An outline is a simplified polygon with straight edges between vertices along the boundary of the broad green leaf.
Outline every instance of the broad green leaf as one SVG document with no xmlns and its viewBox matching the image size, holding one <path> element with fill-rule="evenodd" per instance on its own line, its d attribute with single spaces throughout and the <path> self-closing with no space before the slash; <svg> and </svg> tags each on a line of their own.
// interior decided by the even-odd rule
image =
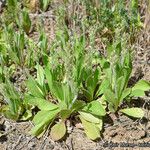
<svg viewBox="0 0 150 150">
<path fill-rule="evenodd" d="M 112 103 L 109 103 L 108 106 L 109 111 L 112 112 L 116 112 L 117 110 Z"/>
<path fill-rule="evenodd" d="M 115 110 L 116 111 L 118 107 L 119 103 L 119 99 L 118 101 L 115 97 L 115 95 L 110 89 L 106 89 L 108 90 L 105 90 L 104 95 L 106 99 L 106 101 L 112 105 L 113 105 L 113 107 Z"/>
<path fill-rule="evenodd" d="M 146 91 L 150 90 L 150 83 L 149 82 L 144 80 L 141 80 L 137 82 L 132 89 L 132 91 L 137 90 L 141 90 Z"/>
<path fill-rule="evenodd" d="M 44 98 L 44 95 L 42 91 L 35 80 L 30 76 L 26 84 L 29 91 L 30 92 L 32 92 L 30 93 L 36 97 L 40 98 Z"/>
<path fill-rule="evenodd" d="M 98 77 L 100 73 L 99 74 L 98 68 L 97 71 L 96 69 L 92 75 L 90 72 L 90 76 L 88 73 L 88 76 L 85 82 L 85 87 L 84 88 L 86 89 L 83 90 L 85 94 L 88 99 L 88 101 L 94 100 L 93 99 L 95 95 L 95 93 L 94 93 L 98 84 Z"/>
<path fill-rule="evenodd" d="M 72 111 L 68 109 L 64 110 L 61 110 L 60 113 L 60 117 L 64 120 L 70 117 Z"/>
<path fill-rule="evenodd" d="M 60 113 L 60 110 L 58 109 L 54 109 L 56 110 L 42 110 L 40 111 L 34 116 L 33 121 L 35 125 L 40 124 L 42 122 L 47 122 L 45 121 L 50 120 L 56 116 L 59 111 Z"/>
<path fill-rule="evenodd" d="M 11 51 L 9 51 L 9 54 L 12 60 L 18 64 L 19 64 L 19 58 L 17 57 L 17 53 L 13 51 L 14 49 L 13 47 Z"/>
<path fill-rule="evenodd" d="M 83 89 L 82 90 L 84 94 L 84 96 L 85 96 L 87 101 L 92 101 L 93 99 L 93 95 L 88 91 L 89 90 Z"/>
<path fill-rule="evenodd" d="M 98 101 L 93 101 L 89 103 L 88 102 L 87 106 L 84 107 L 83 110 L 97 116 L 105 116 L 106 114 L 106 112 L 104 108 L 100 102 Z"/>
<path fill-rule="evenodd" d="M 9 110 L 7 110 L 3 112 L 4 116 L 9 119 L 16 120 L 18 120 L 18 114 L 14 114 Z"/>
<path fill-rule="evenodd" d="M 53 140 L 56 141 L 57 141 L 63 138 L 66 133 L 66 127 L 64 122 L 60 122 L 56 124 L 51 128 L 51 130 L 50 134 Z"/>
<path fill-rule="evenodd" d="M 103 56 L 100 60 L 100 63 L 102 67 L 104 70 L 110 68 L 110 64 Z"/>
<path fill-rule="evenodd" d="M 44 71 L 42 67 L 38 64 L 36 68 L 37 70 L 37 81 L 39 84 L 39 86 L 40 84 L 42 88 L 44 85 Z"/>
<path fill-rule="evenodd" d="M 133 90 L 130 95 L 130 96 L 137 97 L 145 96 L 145 92 L 143 90 L 137 89 L 135 90 Z"/>
<path fill-rule="evenodd" d="M 110 89 L 106 89 L 108 90 L 105 90 L 104 95 L 106 99 L 106 101 L 113 103 L 113 104 L 116 103 L 115 100 L 116 102 L 115 95 Z"/>
<path fill-rule="evenodd" d="M 123 89 L 125 85 L 124 86 L 125 81 L 124 83 L 125 80 L 123 76 L 121 76 L 121 77 L 117 79 L 116 90 L 117 93 L 116 93 L 119 100 L 122 94 L 123 90 Z"/>
<path fill-rule="evenodd" d="M 76 80 L 78 87 L 81 83 L 82 71 L 84 66 L 82 65 L 84 62 L 84 57 L 81 55 L 78 59 L 78 61 L 76 63 L 76 68 L 75 66 L 74 70 L 75 82 Z"/>
<path fill-rule="evenodd" d="M 129 116 L 136 118 L 140 118 L 144 117 L 144 112 L 141 108 L 137 108 L 136 107 L 132 108 L 128 108 L 122 109 L 119 111 Z"/>
<path fill-rule="evenodd" d="M 42 32 L 39 39 L 39 46 L 42 52 L 45 52 L 44 56 L 43 54 L 44 58 L 43 56 L 44 60 L 46 58 L 47 60 L 46 56 L 47 57 L 46 55 L 48 46 L 48 39 L 45 33 L 43 32 Z M 47 61 L 43 60 L 44 64 L 48 65 L 47 64 L 46 62 L 48 61 L 46 60 Z"/>
<path fill-rule="evenodd" d="M 45 73 L 48 84 L 50 91 L 52 91 L 53 87 L 53 77 L 51 71 L 50 72 L 48 65 L 45 69 Z"/>
<path fill-rule="evenodd" d="M 87 121 L 82 117 L 80 116 L 81 121 L 84 128 L 86 134 L 88 138 L 93 139 L 91 140 L 95 140 L 100 137 L 100 130 L 94 123 Z"/>
<path fill-rule="evenodd" d="M 131 67 L 125 68 L 123 69 L 124 83 L 124 88 L 127 87 L 129 80 L 129 79 L 131 75 L 132 69 L 132 65 L 129 64 L 130 67 L 131 65 Z"/>
<path fill-rule="evenodd" d="M 42 137 L 46 130 L 49 124 L 49 122 L 43 122 L 39 124 L 38 124 L 34 127 L 33 127 L 29 133 L 30 134 L 38 137 L 38 138 Z"/>
<path fill-rule="evenodd" d="M 120 104 L 123 100 L 124 99 L 129 95 L 130 95 L 131 91 L 131 88 L 126 88 L 122 93 L 121 99 L 120 100 Z"/>
<path fill-rule="evenodd" d="M 31 105 L 36 106 L 40 109 L 43 110 L 51 110 L 56 109 L 59 107 L 57 105 L 50 102 L 44 99 L 40 98 L 32 97 L 27 98 L 29 97 L 26 98 L 26 103 L 30 104 Z"/>
<path fill-rule="evenodd" d="M 103 129 L 103 120 L 101 119 L 99 119 L 100 122 L 99 123 L 95 123 L 96 126 L 98 127 L 100 131 Z"/>
<path fill-rule="evenodd" d="M 98 81 L 99 72 L 98 69 L 95 71 L 94 70 L 94 74 L 89 76 L 88 77 L 86 81 L 86 85 L 89 90 L 91 94 L 93 94 L 97 85 Z"/>
<path fill-rule="evenodd" d="M 13 7 L 11 8 L 15 9 L 17 5 L 17 0 L 8 0 L 7 2 L 9 7 Z"/>
<path fill-rule="evenodd" d="M 48 126 L 55 117 L 59 111 L 58 109 L 50 111 L 48 110 L 49 111 L 43 110 L 38 112 L 35 116 L 33 120 L 33 121 L 35 125 L 36 126 L 32 128 L 30 132 L 31 134 L 37 136 L 42 135 L 43 132 L 45 132 Z"/>
<path fill-rule="evenodd" d="M 97 97 L 104 93 L 107 88 L 108 88 L 109 84 L 109 80 L 104 79 L 99 87 L 99 88 L 96 95 L 97 95 Z"/>
<path fill-rule="evenodd" d="M 81 111 L 79 111 L 80 116 L 83 116 L 81 117 L 90 122 L 96 123 L 100 123 L 100 119 L 89 113 Z"/>
<path fill-rule="evenodd" d="M 69 84 L 62 84 L 62 88 L 64 95 L 64 100 L 67 105 L 68 108 L 71 103 L 72 103 L 73 97 L 74 96 L 71 90 L 71 86 L 70 88 Z"/>
<path fill-rule="evenodd" d="M 79 111 L 80 110 L 86 105 L 84 101 L 78 100 L 76 100 L 72 106 L 72 108 L 71 106 L 72 111 Z"/>
<path fill-rule="evenodd" d="M 53 93 L 52 94 L 57 98 L 59 102 L 64 101 L 65 101 L 64 97 L 63 84 L 63 83 L 58 82 L 54 82 L 53 85 L 53 91 L 52 89 Z"/>
<path fill-rule="evenodd" d="M 58 103 L 58 107 L 59 105 L 60 110 L 64 110 L 68 109 L 67 104 L 63 101 L 62 101 Z"/>
</svg>

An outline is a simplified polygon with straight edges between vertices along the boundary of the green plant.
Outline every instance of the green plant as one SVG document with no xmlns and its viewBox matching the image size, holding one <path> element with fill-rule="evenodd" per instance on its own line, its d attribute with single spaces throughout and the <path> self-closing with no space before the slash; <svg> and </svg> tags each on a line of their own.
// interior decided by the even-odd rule
<svg viewBox="0 0 150 150">
<path fill-rule="evenodd" d="M 142 27 L 142 22 L 141 24 L 138 6 L 138 2 L 137 0 L 127 1 L 123 0 L 117 1 L 106 0 L 98 1 L 88 1 L 84 0 L 83 2 L 84 6 L 86 9 L 86 26 L 87 30 L 91 27 L 89 26 L 93 26 L 97 23 L 98 27 L 97 33 L 101 35 L 101 38 L 103 42 L 107 45 L 109 45 L 109 41 L 110 42 L 114 41 L 115 37 L 121 36 L 123 34 L 128 34 L 127 40 L 132 41 L 135 39 L 135 36 L 138 30 Z M 130 7 L 129 6 L 127 10 L 127 5 L 131 6 Z"/>
<path fill-rule="evenodd" d="M 72 118 L 76 121 L 81 121 L 86 134 L 90 139 L 95 140 L 100 137 L 100 133 L 103 126 L 103 117 L 108 113 L 116 113 L 121 112 L 131 117 L 140 118 L 144 116 L 143 110 L 137 107 L 132 107 L 131 100 L 135 97 L 145 96 L 145 91 L 150 90 L 150 83 L 142 79 L 132 86 L 128 86 L 130 77 L 132 72 L 132 63 L 131 54 L 128 50 L 132 43 L 136 32 L 142 25 L 138 11 L 138 0 L 133 0 L 130 2 L 124 0 L 116 1 L 107 0 L 77 1 L 78 2 L 65 0 L 63 4 L 58 7 L 55 11 L 56 12 L 55 39 L 49 44 L 45 31 L 43 29 L 44 24 L 40 24 L 38 32 L 40 36 L 37 44 L 28 35 L 31 29 L 31 21 L 28 13 L 25 8 L 21 9 L 21 2 L 17 0 L 8 0 L 6 8 L 1 16 L 0 37 L 0 94 L 3 95 L 2 106 L 0 112 L 9 118 L 16 120 L 23 120 L 32 119 L 34 126 L 30 133 L 40 138 L 47 129 L 51 128 L 50 135 L 55 140 L 59 140 L 63 138 L 67 131 L 67 121 L 72 122 Z M 12 74 L 17 72 L 18 65 L 24 71 L 31 74 L 25 84 L 28 90 L 21 94 L 9 80 Z M 40 0 L 40 7 L 42 11 L 46 11 L 52 0 Z M 100 46 L 107 49 L 106 54 L 104 49 L 104 55 L 98 52 L 96 42 L 100 42 Z M 37 1 L 33 1 L 33 7 L 38 6 Z M 31 4 L 28 0 L 23 3 L 28 3 L 27 7 Z M 130 8 L 125 7 L 130 4 Z M 34 77 L 35 70 L 36 68 L 36 74 Z M 69 9 L 72 5 L 72 10 Z"/>
<path fill-rule="evenodd" d="M 16 31 L 14 31 L 10 29 L 11 30 L 7 29 L 9 30 L 6 29 L 6 33 L 7 31 L 9 35 L 10 33 L 10 36 L 13 36 L 11 37 L 10 38 L 13 40 L 11 44 L 11 41 L 8 41 L 8 48 L 7 46 L 8 50 L 9 55 L 10 53 L 11 60 L 21 66 L 24 64 L 24 56 L 25 40 L 25 36 L 23 32 L 19 32 L 15 34 L 12 34 Z M 8 39 L 10 37 L 5 37 Z"/>
<path fill-rule="evenodd" d="M 115 48 L 116 48 L 114 52 L 113 50 L 110 54 L 111 56 L 110 61 L 104 60 L 103 61 L 104 71 L 106 74 L 105 82 L 107 82 L 107 88 L 104 92 L 104 95 L 105 99 L 108 103 L 108 107 L 111 112 L 115 112 L 119 110 L 119 108 L 123 102 L 125 102 L 129 103 L 132 99 L 132 97 L 136 97 L 143 96 L 145 95 L 144 91 L 146 91 L 150 89 L 150 83 L 146 82 L 148 81 L 141 80 L 136 83 L 133 87 L 128 87 L 129 80 L 131 75 L 132 69 L 131 53 L 128 51 L 123 51 L 121 47 L 121 43 L 119 42 Z M 132 117 L 139 118 L 137 117 L 142 117 L 145 115 L 144 114 L 140 108 L 129 108 L 125 109 L 121 109 L 120 111 Z"/>
<path fill-rule="evenodd" d="M 5 105 L 2 106 L 0 110 L 0 113 L 4 114 L 4 116 L 10 119 L 16 120 L 20 120 L 20 119 L 24 120 L 30 118 L 31 116 L 31 114 L 28 114 L 27 116 L 27 111 L 25 114 L 25 108 L 23 104 L 23 101 L 20 94 L 14 87 L 10 81 L 6 79 L 5 82 L 6 83 L 1 83 L 0 86 L 0 94 L 3 95 L 4 99 L 4 101 Z"/>
<path fill-rule="evenodd" d="M 26 35 L 23 30 L 19 29 L 19 31 L 15 31 L 13 24 L 8 25 L 8 26 L 4 24 L 4 28 L 2 32 L 0 43 L 1 50 L 0 51 L 2 55 L 0 57 L 0 62 L 4 67 L 4 65 L 11 66 L 14 62 L 15 64 L 16 65 L 22 67 L 29 67 L 29 68 L 34 66 L 36 60 L 37 61 L 38 59 L 38 52 L 37 52 L 34 50 L 39 48 L 36 45 L 35 47 L 35 42 Z"/>
<path fill-rule="evenodd" d="M 31 22 L 28 12 L 25 10 L 23 10 L 22 13 L 22 15 L 21 19 L 22 17 L 21 21 L 21 25 L 23 29 L 26 33 L 26 34 L 30 34 L 29 33 L 31 26 Z"/>
<path fill-rule="evenodd" d="M 47 10 L 49 5 L 51 1 L 52 0 L 40 0 L 40 9 L 41 7 L 42 11 L 46 11 Z"/>
<path fill-rule="evenodd" d="M 40 76 L 41 77 L 43 78 L 38 79 L 37 77 L 37 82 L 34 80 L 29 79 L 27 85 L 30 90 L 30 95 L 26 97 L 26 103 L 33 106 L 37 106 L 40 110 L 34 117 L 33 121 L 35 125 L 35 126 L 31 131 L 32 134 L 37 136 L 40 137 L 45 131 L 48 127 L 50 125 L 52 125 L 55 120 L 59 118 L 62 120 L 51 128 L 51 135 L 54 140 L 58 140 L 60 139 L 65 135 L 66 131 L 65 123 L 68 118 L 72 115 L 74 115 L 78 112 L 79 112 L 79 116 L 85 128 L 85 129 L 87 136 L 94 140 L 99 137 L 100 137 L 100 131 L 102 128 L 102 116 L 104 116 L 106 112 L 105 111 L 103 107 L 99 101 L 93 101 L 87 104 L 83 101 L 82 100 L 78 100 L 78 93 L 76 93 L 72 87 L 67 82 L 59 81 L 59 72 L 61 68 L 57 68 L 56 70 L 49 70 L 49 68 L 45 68 L 45 75 L 48 82 L 48 87 L 50 91 L 52 98 L 52 99 L 46 98 L 44 93 L 41 87 L 42 87 L 44 79 L 43 72 L 42 70 Z M 61 131 L 60 132 L 59 128 L 62 127 Z M 96 129 L 96 131 L 92 131 L 92 129 Z M 46 87 L 45 83 L 44 84 Z"/>
<path fill-rule="evenodd" d="M 20 8 L 20 2 L 19 4 L 18 0 L 7 0 L 6 3 L 6 9 L 4 9 L 4 13 L 1 14 L 1 19 L 3 19 L 3 23 L 4 21 L 6 25 L 8 25 L 12 23 L 14 23 L 15 27 L 17 24 L 18 26 L 20 22 L 19 17 L 21 9 Z"/>
<path fill-rule="evenodd" d="M 94 140 L 100 137 L 100 132 L 102 128 L 102 117 L 106 114 L 105 110 L 102 105 L 95 95 L 96 89 L 99 85 L 98 79 L 100 75 L 98 70 L 94 70 L 85 60 L 91 61 L 89 57 L 86 58 L 86 53 L 84 52 L 85 44 L 85 37 L 83 36 L 79 38 L 74 37 L 73 42 L 73 45 L 70 45 L 72 42 L 68 42 L 69 39 L 66 38 L 66 36 L 62 36 L 62 32 L 57 33 L 57 34 L 57 40 L 60 42 L 56 44 L 57 50 L 52 51 L 47 63 L 45 69 L 39 65 L 36 67 L 37 71 L 37 77 L 38 78 L 34 79 L 30 76 L 27 82 L 27 86 L 29 91 L 25 99 L 27 105 L 35 106 L 32 108 L 38 107 L 40 110 L 34 117 L 33 121 L 35 126 L 31 131 L 32 134 L 39 137 L 45 132 L 49 125 L 51 126 L 54 125 L 51 129 L 51 135 L 54 140 L 59 140 L 64 136 L 66 132 L 66 128 L 65 124 L 67 119 L 68 119 L 72 116 L 78 116 L 83 124 L 86 133 L 88 137 Z M 53 123 L 59 119 L 58 123 L 55 124 Z M 63 50 L 58 51 L 60 47 Z M 61 126 L 62 130 L 60 131 Z"/>
</svg>

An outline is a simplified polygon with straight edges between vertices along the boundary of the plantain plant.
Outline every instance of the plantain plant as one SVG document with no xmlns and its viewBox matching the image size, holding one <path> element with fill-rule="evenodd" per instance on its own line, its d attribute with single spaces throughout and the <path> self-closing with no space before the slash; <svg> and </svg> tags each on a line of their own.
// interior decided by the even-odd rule
<svg viewBox="0 0 150 150">
<path fill-rule="evenodd" d="M 109 60 L 103 59 L 104 60 L 100 62 L 103 66 L 104 71 L 106 76 L 104 80 L 105 83 L 107 83 L 107 89 L 104 90 L 104 98 L 108 103 L 108 107 L 111 112 L 115 112 L 119 111 L 123 113 L 132 117 L 138 118 L 142 118 L 144 116 L 144 112 L 139 108 L 133 107 L 135 108 L 130 108 L 120 109 L 121 105 L 125 102 L 129 104 L 133 97 L 138 97 L 143 96 L 145 95 L 145 91 L 148 91 L 150 88 L 150 83 L 146 82 L 148 81 L 142 80 L 138 81 L 133 87 L 128 87 L 129 80 L 131 76 L 132 70 L 132 64 L 131 55 L 130 51 L 123 51 L 121 47 L 121 43 L 119 42 L 115 48 L 117 48 L 113 51 L 112 49 L 110 56 L 111 55 Z"/>
<path fill-rule="evenodd" d="M 5 106 L 4 104 L 0 109 L 0 113 L 4 115 L 6 117 L 10 119 L 17 120 L 15 121 L 21 120 L 25 120 L 31 117 L 32 116 L 30 112 L 31 111 L 27 111 L 23 103 L 23 100 L 21 96 L 22 96 L 21 93 L 20 93 L 16 90 L 11 82 L 7 79 L 5 79 L 5 82 L 0 84 L 0 93 L 4 98 L 4 102 Z"/>
<path fill-rule="evenodd" d="M 27 82 L 28 94 L 25 99 L 27 105 L 33 106 L 33 108 L 38 107 L 40 111 L 38 111 L 33 120 L 35 127 L 31 131 L 32 134 L 40 137 L 46 130 L 50 126 L 52 126 L 51 131 L 51 135 L 54 140 L 59 140 L 65 135 L 66 131 L 66 121 L 72 116 L 78 116 L 83 124 L 85 131 L 88 137 L 94 140 L 100 137 L 100 132 L 102 129 L 102 123 L 103 125 L 102 117 L 106 114 L 105 110 L 100 101 L 96 99 L 95 95 L 96 89 L 99 84 L 98 80 L 99 72 L 98 70 L 93 70 L 92 66 L 87 66 L 86 61 L 86 54 L 84 51 L 85 44 L 85 40 L 83 36 L 79 38 L 79 39 L 75 37 L 74 42 L 72 46 L 68 45 L 67 40 L 69 39 L 62 39 L 66 36 L 59 36 L 63 33 L 57 33 L 59 43 L 62 49 L 58 54 L 57 50 L 53 51 L 48 59 L 49 60 L 45 68 L 41 67 L 38 63 L 37 67 L 37 77 L 38 78 L 34 79 L 30 76 Z"/>
<path fill-rule="evenodd" d="M 25 30 L 19 29 L 19 31 L 15 31 L 13 24 L 9 24 L 11 25 L 4 25 L 4 29 L 2 32 L 1 38 L 0 45 L 1 50 L 0 51 L 2 55 L 0 56 L 1 58 L 0 63 L 3 63 L 3 65 L 10 66 L 14 64 L 21 67 L 26 67 L 30 68 L 34 66 L 36 61 L 38 61 L 39 58 L 36 57 L 40 57 L 38 55 L 38 50 L 36 53 L 35 49 L 39 49 L 38 48 L 33 40 L 28 37 L 24 31 Z"/>
<path fill-rule="evenodd" d="M 78 113 L 87 134 L 87 136 L 94 140 L 99 137 L 100 137 L 100 132 L 102 128 L 102 116 L 104 116 L 106 112 L 102 105 L 99 101 L 92 101 L 88 103 L 86 103 L 82 100 L 78 99 L 78 94 L 70 84 L 64 80 L 60 81 L 60 73 L 63 72 L 63 68 L 58 68 L 54 70 L 49 70 L 49 66 L 45 68 L 45 72 L 40 66 L 40 71 L 38 71 L 37 77 L 37 81 L 32 79 L 28 79 L 27 86 L 29 90 L 30 94 L 30 95 L 26 96 L 26 104 L 32 105 L 33 107 L 37 106 L 40 110 L 34 117 L 33 121 L 35 125 L 35 126 L 31 131 L 32 134 L 37 136 L 40 137 L 45 131 L 48 127 L 49 125 L 53 125 L 55 120 L 60 119 L 51 129 L 51 135 L 54 140 L 59 140 L 65 135 L 66 131 L 65 121 L 72 115 L 74 115 Z M 51 96 L 50 98 L 47 98 L 46 93 L 44 89 L 46 89 L 46 87 L 49 89 Z M 48 88 L 44 80 L 44 76 L 46 77 L 48 85 Z M 95 130 L 93 132 L 93 129 L 97 129 Z M 40 76 L 38 75 L 40 72 Z"/>
</svg>

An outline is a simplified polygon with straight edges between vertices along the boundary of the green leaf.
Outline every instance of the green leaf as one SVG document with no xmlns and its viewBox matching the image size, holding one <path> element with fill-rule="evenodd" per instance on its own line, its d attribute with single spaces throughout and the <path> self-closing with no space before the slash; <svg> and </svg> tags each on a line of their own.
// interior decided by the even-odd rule
<svg viewBox="0 0 150 150">
<path fill-rule="evenodd" d="M 44 95 L 42 91 L 35 80 L 34 81 L 33 77 L 30 76 L 29 79 L 28 79 L 26 84 L 28 89 L 31 93 L 33 95 L 36 97 L 40 98 L 44 98 Z"/>
<path fill-rule="evenodd" d="M 51 70 L 50 72 L 48 65 L 45 69 L 45 74 L 48 84 L 50 90 L 50 92 L 53 86 L 53 80 Z"/>
<path fill-rule="evenodd" d="M 63 84 L 59 82 L 54 82 L 53 85 L 53 91 L 52 89 L 53 93 L 52 93 L 55 97 L 56 98 L 57 98 L 59 102 L 66 100 L 64 99 L 65 97 L 64 98 Z"/>
<path fill-rule="evenodd" d="M 143 90 L 137 89 L 132 91 L 130 96 L 133 97 L 131 96 L 135 97 L 138 97 L 145 96 L 145 92 Z"/>
<path fill-rule="evenodd" d="M 99 87 L 99 88 L 96 95 L 97 95 L 97 97 L 104 93 L 107 88 L 108 88 L 109 84 L 109 80 L 105 79 L 104 79 Z"/>
<path fill-rule="evenodd" d="M 22 26 L 25 32 L 28 34 L 30 30 L 31 26 L 31 21 L 29 15 L 27 11 L 22 11 Z"/>
<path fill-rule="evenodd" d="M 40 0 L 40 4 L 42 11 L 46 11 L 50 3 L 50 0 Z"/>
<path fill-rule="evenodd" d="M 96 123 L 100 123 L 100 119 L 93 115 L 89 113 L 81 111 L 79 111 L 80 116 L 83 116 L 81 117 L 90 122 Z"/>
<path fill-rule="evenodd" d="M 55 117 L 59 111 L 58 109 L 56 110 L 51 110 L 53 111 L 47 110 L 49 111 L 45 110 L 39 111 L 35 116 L 33 120 L 33 121 L 35 125 L 36 126 L 32 128 L 30 132 L 31 134 L 39 137 L 45 132 L 47 128 L 50 123 Z"/>
<path fill-rule="evenodd" d="M 64 110 L 61 110 L 60 113 L 60 117 L 64 120 L 70 117 L 72 111 L 68 109 Z"/>
<path fill-rule="evenodd" d="M 32 105 L 33 106 L 37 106 L 39 109 L 44 110 L 53 110 L 58 108 L 58 106 L 57 105 L 50 102 L 46 100 L 41 98 L 31 97 L 26 97 L 25 101 L 27 102 L 25 103 Z"/>
<path fill-rule="evenodd" d="M 141 80 L 137 82 L 132 89 L 132 91 L 137 90 L 141 90 L 146 91 L 150 90 L 150 83 L 144 80 Z"/>
<path fill-rule="evenodd" d="M 142 118 L 144 115 L 144 113 L 142 109 L 141 108 L 137 108 L 136 107 L 132 108 L 128 108 L 122 109 L 119 111 L 129 116 L 136 118 Z"/>
<path fill-rule="evenodd" d="M 106 89 L 108 90 L 105 90 L 104 95 L 106 99 L 107 102 L 110 103 L 111 106 L 113 106 L 115 112 L 117 110 L 119 103 L 119 99 L 118 101 L 115 97 L 115 95 L 110 89 Z"/>
<path fill-rule="evenodd" d="M 5 117 L 13 120 L 17 120 L 18 118 L 18 114 L 17 113 L 13 113 L 9 107 L 9 105 L 7 105 L 0 108 L 0 115 L 2 113 Z"/>
<path fill-rule="evenodd" d="M 6 80 L 6 83 L 0 84 L 0 92 L 5 98 L 8 105 L 7 110 L 5 110 L 4 115 L 9 118 L 12 119 L 17 120 L 21 112 L 18 111 L 22 108 L 22 104 L 19 93 L 15 90 L 14 86 L 11 84 L 9 80 Z"/>
<path fill-rule="evenodd" d="M 126 88 L 123 92 L 122 94 L 120 104 L 123 100 L 124 99 L 129 95 L 130 95 L 131 91 L 131 88 Z"/>
<path fill-rule="evenodd" d="M 124 86 L 125 80 L 123 76 L 122 76 L 118 78 L 117 81 L 116 88 L 117 86 L 116 93 L 117 91 L 116 95 L 117 93 L 117 98 L 120 99 L 121 95 L 122 95 L 123 89 L 125 85 Z"/>
<path fill-rule="evenodd" d="M 10 99 L 17 99 L 15 100 L 20 99 L 20 95 L 19 94 L 9 80 L 5 80 L 7 81 L 3 84 L 0 84 L 0 91 L 5 98 Z"/>
<path fill-rule="evenodd" d="M 42 67 L 41 67 L 38 63 L 36 68 L 37 70 L 37 81 L 39 84 L 39 86 L 40 84 L 42 88 L 44 85 L 44 71 Z"/>
<path fill-rule="evenodd" d="M 88 101 L 92 101 L 94 99 L 95 93 L 96 88 L 98 84 L 98 77 L 100 73 L 98 70 L 99 69 L 95 70 L 93 74 L 92 74 L 89 72 L 87 72 L 88 77 L 87 77 L 85 82 L 85 86 L 83 90 L 84 93 Z"/>
<path fill-rule="evenodd" d="M 84 94 L 84 96 L 85 96 L 87 101 L 92 101 L 93 99 L 93 95 L 88 91 L 89 90 L 83 89 L 82 90 Z"/>
<path fill-rule="evenodd" d="M 116 109 L 112 103 L 109 103 L 108 106 L 109 111 L 112 112 L 116 112 Z"/>
<path fill-rule="evenodd" d="M 84 107 L 83 110 L 97 116 L 105 116 L 106 114 L 106 112 L 104 108 L 100 102 L 98 101 L 93 101 L 89 103 L 88 102 L 87 106 Z"/>
<path fill-rule="evenodd" d="M 99 123 L 95 123 L 95 125 L 99 128 L 100 132 L 103 128 L 103 122 L 102 118 L 98 120 L 101 121 Z"/>
<path fill-rule="evenodd" d="M 32 112 L 30 110 L 26 110 L 24 114 L 21 116 L 20 120 L 24 120 L 23 121 L 27 120 L 32 117 Z"/>
<path fill-rule="evenodd" d="M 71 86 L 70 88 L 69 84 L 62 84 L 62 88 L 64 95 L 64 100 L 67 105 L 68 108 L 69 106 L 72 102 L 72 101 L 74 98 L 74 94 L 71 90 Z M 62 98 L 62 100 L 63 100 L 63 99 Z"/>
<path fill-rule="evenodd" d="M 55 124 L 51 129 L 51 130 L 50 134 L 53 140 L 56 141 L 57 141 L 63 138 L 66 133 L 66 127 L 64 122 L 62 122 Z"/>
<path fill-rule="evenodd" d="M 76 100 L 71 108 L 73 112 L 74 111 L 79 111 L 80 110 L 86 105 L 84 101 L 78 100 Z"/>
<path fill-rule="evenodd" d="M 95 140 L 100 137 L 100 131 L 96 124 L 93 123 L 85 120 L 84 118 L 80 116 L 81 121 L 84 128 L 86 134 L 88 138 L 93 139 L 91 140 Z"/>
</svg>

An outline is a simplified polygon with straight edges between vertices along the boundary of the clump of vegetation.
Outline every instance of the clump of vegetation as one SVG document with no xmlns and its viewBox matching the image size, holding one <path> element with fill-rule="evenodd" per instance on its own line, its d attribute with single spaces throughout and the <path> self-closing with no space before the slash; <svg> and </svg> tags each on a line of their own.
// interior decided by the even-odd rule
<svg viewBox="0 0 150 150">
<path fill-rule="evenodd" d="M 68 120 L 72 121 L 72 118 L 81 122 L 86 134 L 90 139 L 95 140 L 101 136 L 101 132 L 103 128 L 104 117 L 111 113 L 117 114 L 119 112 L 134 118 L 142 118 L 144 115 L 143 109 L 136 107 L 131 107 L 131 102 L 134 97 L 141 97 L 145 95 L 145 91 L 150 90 L 150 82 L 141 80 L 131 87 L 128 86 L 132 71 L 132 58 L 130 46 L 136 32 L 142 25 L 138 11 L 138 1 L 132 0 L 130 9 L 126 9 L 126 1 L 122 0 L 111 3 L 113 1 L 83 1 L 73 4 L 73 10 L 76 5 L 84 8 L 84 15 L 80 17 L 79 12 L 73 11 L 71 15 L 67 12 L 70 1 L 66 1 L 59 6 L 55 11 L 58 16 L 56 19 L 57 23 L 55 39 L 49 44 L 48 38 L 42 26 L 38 31 L 40 36 L 36 44 L 30 37 L 30 32 L 32 24 L 28 10 L 25 8 L 21 9 L 21 3 L 16 0 L 12 1 L 8 0 L 6 9 L 2 16 L 2 30 L 0 30 L 0 92 L 3 96 L 3 106 L 0 112 L 8 118 L 16 120 L 32 120 L 35 126 L 32 129 L 30 133 L 40 138 L 50 126 L 50 133 L 53 140 L 59 140 L 63 138 L 67 132 L 67 128 L 66 124 Z M 10 80 L 12 75 L 16 72 L 18 67 L 24 70 L 25 75 L 28 79 L 24 82 L 25 90 L 18 93 L 17 89 Z M 101 36 L 102 42 L 106 44 L 103 55 L 96 47 L 96 38 Z M 40 0 L 40 7 L 42 11 L 46 11 L 51 2 L 50 0 L 44 1 Z M 9 15 L 11 10 L 11 15 Z"/>
</svg>

